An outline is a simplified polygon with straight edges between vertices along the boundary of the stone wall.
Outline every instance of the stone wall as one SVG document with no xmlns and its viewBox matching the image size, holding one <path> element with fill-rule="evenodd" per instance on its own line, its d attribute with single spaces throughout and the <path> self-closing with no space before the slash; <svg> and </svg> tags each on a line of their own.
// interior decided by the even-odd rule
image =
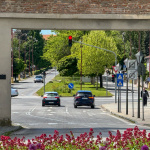
<svg viewBox="0 0 150 150">
<path fill-rule="evenodd" d="M 0 13 L 38 13 L 57 14 L 150 14 L 150 0 L 0 0 Z"/>
</svg>

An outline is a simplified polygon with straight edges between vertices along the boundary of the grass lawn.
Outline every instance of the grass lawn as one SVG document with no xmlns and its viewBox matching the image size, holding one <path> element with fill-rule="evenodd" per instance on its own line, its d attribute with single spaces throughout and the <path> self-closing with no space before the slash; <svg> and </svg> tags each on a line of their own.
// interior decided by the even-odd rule
<svg viewBox="0 0 150 150">
<path fill-rule="evenodd" d="M 54 91 L 58 92 L 59 95 L 64 96 L 72 96 L 79 90 L 80 90 L 81 85 L 80 84 L 80 77 L 72 78 L 74 77 L 62 77 L 58 75 L 53 79 L 53 82 L 52 80 L 53 83 L 47 83 L 45 87 L 45 92 L 50 91 Z M 95 86 L 88 82 L 82 84 L 82 90 L 88 90 L 92 92 L 94 94 L 92 95 L 99 96 L 106 96 L 106 92 L 105 88 L 98 88 L 98 90 L 96 90 L 96 84 Z M 41 88 L 41 89 L 37 91 L 37 93 L 39 96 L 43 95 L 44 89 L 44 87 Z M 72 92 L 68 87 L 69 82 L 74 84 L 74 89 L 73 87 Z M 108 91 L 108 96 L 112 96 L 114 95 L 109 92 Z"/>
</svg>

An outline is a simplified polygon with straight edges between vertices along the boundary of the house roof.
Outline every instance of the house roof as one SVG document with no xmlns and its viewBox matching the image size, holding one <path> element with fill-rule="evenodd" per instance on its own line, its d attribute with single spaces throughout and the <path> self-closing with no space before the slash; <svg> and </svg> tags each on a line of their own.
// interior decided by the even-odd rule
<svg viewBox="0 0 150 150">
<path fill-rule="evenodd" d="M 43 38 L 46 40 L 48 40 L 49 37 L 53 35 L 53 36 L 57 36 L 56 35 L 50 34 L 48 35 L 43 35 Z"/>
</svg>

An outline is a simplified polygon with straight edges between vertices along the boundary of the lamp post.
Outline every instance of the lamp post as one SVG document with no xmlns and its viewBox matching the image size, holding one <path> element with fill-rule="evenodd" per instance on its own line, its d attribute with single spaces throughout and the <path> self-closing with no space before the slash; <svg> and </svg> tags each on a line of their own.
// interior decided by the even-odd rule
<svg viewBox="0 0 150 150">
<path fill-rule="evenodd" d="M 137 112 L 137 117 L 140 118 L 140 74 L 138 70 L 138 112 L 137 110 L 138 114 Z M 140 51 L 135 55 L 138 63 L 138 67 L 139 69 L 143 56 L 143 55 L 141 51 Z M 142 77 L 143 79 L 143 76 Z M 142 82 L 142 84 L 143 84 L 143 83 Z M 143 91 L 143 88 L 142 89 Z"/>
<path fill-rule="evenodd" d="M 80 77 L 81 75 L 80 80 L 80 90 L 82 90 L 82 46 L 83 48 L 82 41 L 82 36 L 81 38 L 81 46 L 80 44 L 81 50 L 81 70 Z"/>
</svg>

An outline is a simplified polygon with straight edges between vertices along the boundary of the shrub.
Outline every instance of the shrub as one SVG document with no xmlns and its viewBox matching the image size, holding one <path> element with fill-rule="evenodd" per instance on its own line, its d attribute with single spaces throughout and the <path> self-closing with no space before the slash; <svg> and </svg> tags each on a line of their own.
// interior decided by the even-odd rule
<svg viewBox="0 0 150 150">
<path fill-rule="evenodd" d="M 81 134 L 75 138 L 72 131 L 70 131 L 70 135 L 66 133 L 65 139 L 63 135 L 59 135 L 59 133 L 56 129 L 54 132 L 54 135 L 49 135 L 43 134 L 40 136 L 36 136 L 35 139 L 29 140 L 25 141 L 25 136 L 21 139 L 20 139 L 16 137 L 12 139 L 8 136 L 1 136 L 0 150 L 6 149 L 10 149 L 21 150 L 19 149 L 25 150 L 29 149 L 30 150 L 47 150 L 45 149 L 58 150 L 94 150 L 92 149 L 99 150 L 112 150 L 116 149 L 121 150 L 127 150 L 131 149 L 138 150 L 149 150 L 150 144 L 150 132 L 147 136 L 146 131 L 147 130 L 140 131 L 138 127 L 136 125 L 135 128 L 129 128 L 125 130 L 123 134 L 122 135 L 118 129 L 116 135 L 112 135 L 112 134 L 109 130 L 109 137 L 107 137 L 105 141 L 103 141 L 101 132 L 98 134 L 96 139 L 94 140 L 93 132 L 94 134 L 94 132 L 92 128 L 90 129 L 89 133 L 84 132 L 86 133 Z"/>
</svg>

